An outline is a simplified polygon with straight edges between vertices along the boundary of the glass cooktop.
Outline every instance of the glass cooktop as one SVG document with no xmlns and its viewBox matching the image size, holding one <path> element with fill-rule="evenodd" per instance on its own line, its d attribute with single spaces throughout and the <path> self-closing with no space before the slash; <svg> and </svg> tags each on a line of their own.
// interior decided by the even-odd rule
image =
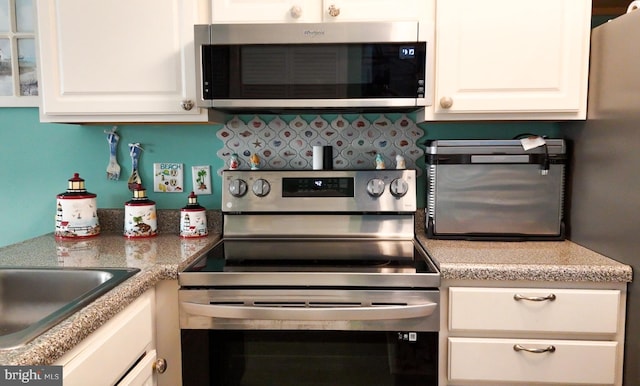
<svg viewBox="0 0 640 386">
<path fill-rule="evenodd" d="M 307 272 L 398 273 L 436 273 L 437 269 L 432 264 L 424 251 L 412 240 L 320 240 L 272 239 L 250 240 L 227 239 L 220 242 L 205 255 L 187 268 L 184 272 L 208 272 L 212 273 L 233 272 Z"/>
</svg>

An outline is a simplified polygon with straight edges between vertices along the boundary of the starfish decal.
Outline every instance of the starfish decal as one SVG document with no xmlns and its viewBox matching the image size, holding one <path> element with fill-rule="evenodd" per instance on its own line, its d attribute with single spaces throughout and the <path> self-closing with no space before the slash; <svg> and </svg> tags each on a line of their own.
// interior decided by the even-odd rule
<svg viewBox="0 0 640 386">
<path fill-rule="evenodd" d="M 254 147 L 254 148 L 258 148 L 262 147 L 263 144 L 262 143 L 259 139 L 255 139 L 257 140 L 252 143 Z"/>
</svg>

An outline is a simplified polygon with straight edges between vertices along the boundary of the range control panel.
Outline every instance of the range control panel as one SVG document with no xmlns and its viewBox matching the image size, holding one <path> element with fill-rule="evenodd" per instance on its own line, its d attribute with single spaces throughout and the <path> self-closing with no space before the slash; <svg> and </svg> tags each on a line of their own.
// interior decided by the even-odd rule
<svg viewBox="0 0 640 386">
<path fill-rule="evenodd" d="M 223 171 L 222 210 L 224 212 L 341 212 L 416 212 L 416 170 L 320 170 L 288 171 L 265 171 L 227 170 Z"/>
</svg>

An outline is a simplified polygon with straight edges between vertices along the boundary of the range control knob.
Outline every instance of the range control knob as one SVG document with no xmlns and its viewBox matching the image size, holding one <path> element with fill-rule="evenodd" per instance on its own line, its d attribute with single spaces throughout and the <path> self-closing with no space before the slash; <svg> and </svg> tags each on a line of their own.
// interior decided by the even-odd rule
<svg viewBox="0 0 640 386">
<path fill-rule="evenodd" d="M 404 180 L 400 178 L 397 178 L 392 181 L 390 185 L 390 191 L 394 197 L 403 197 L 408 191 L 409 187 L 408 183 Z"/>
<path fill-rule="evenodd" d="M 244 180 L 240 179 L 235 179 L 231 181 L 230 182 L 229 187 L 229 191 L 232 196 L 237 197 L 241 197 L 245 195 L 247 191 L 247 184 Z"/>
<path fill-rule="evenodd" d="M 376 178 L 374 178 L 370 180 L 369 181 L 366 188 L 369 195 L 373 197 L 380 197 L 384 192 L 385 187 L 385 183 L 382 179 Z"/>
<path fill-rule="evenodd" d="M 252 186 L 252 190 L 255 195 L 259 197 L 263 197 L 269 194 L 270 190 L 270 185 L 268 181 L 264 179 L 259 179 L 254 182 Z"/>
</svg>

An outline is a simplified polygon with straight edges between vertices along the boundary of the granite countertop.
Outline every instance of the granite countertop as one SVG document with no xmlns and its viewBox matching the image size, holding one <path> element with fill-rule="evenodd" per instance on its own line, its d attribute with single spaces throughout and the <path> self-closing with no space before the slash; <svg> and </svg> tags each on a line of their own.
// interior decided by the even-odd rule
<svg viewBox="0 0 640 386">
<path fill-rule="evenodd" d="M 620 263 L 570 241 L 514 242 L 500 242 L 427 239 L 425 234 L 417 234 L 418 239 L 440 269 L 442 280 L 518 280 L 580 282 L 630 282 L 632 278 L 632 270 L 630 266 Z"/>
<path fill-rule="evenodd" d="M 58 241 L 51 233 L 0 249 L 0 266 L 23 267 L 81 267 L 85 268 L 118 267 L 140 268 L 140 272 L 25 346 L 10 350 L 0 350 L 0 365 L 44 365 L 52 363 L 142 294 L 161 280 L 176 279 L 179 272 L 214 245 L 221 237 L 222 217 L 219 211 L 207 211 L 209 236 L 196 239 L 181 239 L 178 235 L 179 211 L 158 211 L 159 236 L 153 238 L 129 240 L 122 236 L 123 210 L 98 210 L 102 232 L 98 237 L 72 241 Z M 418 211 L 416 217 L 416 235 L 441 271 L 442 279 L 567 281 L 600 282 L 631 282 L 632 268 L 569 241 L 553 242 L 482 242 L 439 240 L 427 239 L 424 230 L 423 214 Z"/>
<path fill-rule="evenodd" d="M 440 269 L 442 280 L 490 280 L 507 281 L 524 280 L 561 282 L 632 282 L 632 268 L 568 240 L 562 241 L 526 241 L 502 242 L 428 239 L 426 235 L 424 209 L 419 209 L 415 216 L 416 237 Z"/>
<path fill-rule="evenodd" d="M 128 239 L 122 236 L 123 210 L 98 210 L 102 232 L 96 237 L 67 241 L 57 240 L 52 233 L 0 248 L 0 267 L 59 267 L 104 268 L 111 267 L 140 268 L 138 273 L 26 345 L 15 349 L 0 350 L 0 365 L 47 365 L 55 361 L 145 292 L 162 280 L 177 279 L 179 272 L 213 246 L 220 238 L 222 220 L 219 212 L 211 211 L 207 212 L 209 235 L 203 238 L 183 239 L 178 236 L 179 211 L 158 210 L 158 235 L 152 238 Z"/>
</svg>

